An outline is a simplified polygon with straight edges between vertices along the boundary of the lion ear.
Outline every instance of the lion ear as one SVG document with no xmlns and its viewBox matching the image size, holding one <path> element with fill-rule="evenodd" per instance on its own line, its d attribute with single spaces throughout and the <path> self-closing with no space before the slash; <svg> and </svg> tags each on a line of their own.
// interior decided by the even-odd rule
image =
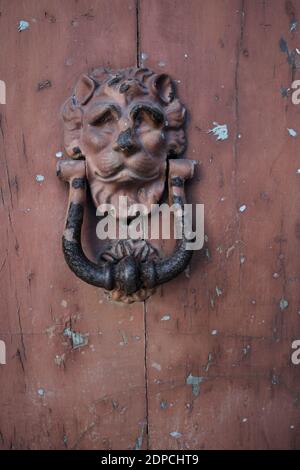
<svg viewBox="0 0 300 470">
<path fill-rule="evenodd" d="M 94 92 L 96 87 L 96 83 L 89 77 L 86 75 L 82 75 L 76 85 L 75 90 L 75 96 L 79 104 L 82 105 L 86 104 L 92 96 Z"/>
<path fill-rule="evenodd" d="M 154 77 L 153 86 L 155 90 L 158 94 L 160 98 L 163 102 L 167 104 L 171 102 L 174 98 L 175 94 L 175 88 L 174 84 L 169 75 L 165 74 L 159 74 Z"/>
</svg>

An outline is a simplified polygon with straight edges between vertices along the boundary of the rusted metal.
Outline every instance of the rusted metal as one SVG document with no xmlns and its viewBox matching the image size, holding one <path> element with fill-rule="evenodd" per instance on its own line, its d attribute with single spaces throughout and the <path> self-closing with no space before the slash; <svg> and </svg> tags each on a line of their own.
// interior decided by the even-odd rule
<svg viewBox="0 0 300 470">
<path fill-rule="evenodd" d="M 177 203 L 183 212 L 184 208 L 184 181 L 193 176 L 194 162 L 169 159 L 169 166 L 167 171 L 167 161 L 169 156 L 177 156 L 183 153 L 185 146 L 184 131 L 185 109 L 176 96 L 174 83 L 167 74 L 156 74 L 147 68 L 131 68 L 115 71 L 100 68 L 80 78 L 71 97 L 63 106 L 63 118 L 65 126 L 65 147 L 71 158 L 77 160 L 79 156 L 78 164 L 67 160 L 59 162 L 57 175 L 70 183 L 70 191 L 68 212 L 63 240 L 63 250 L 66 261 L 72 271 L 85 282 L 112 292 L 111 298 L 124 302 L 143 301 L 154 292 L 155 287 L 172 279 L 186 268 L 192 256 L 192 251 L 186 249 L 184 218 L 182 218 L 182 239 L 177 243 L 174 253 L 165 259 L 139 259 L 139 255 L 134 251 L 128 255 L 126 248 L 122 256 L 108 261 L 101 258 L 98 266 L 85 256 L 81 244 L 81 231 L 85 199 L 85 180 L 90 186 L 95 207 L 103 203 L 115 203 L 118 218 L 122 217 L 117 195 L 128 196 L 131 206 L 136 203 L 146 203 L 147 214 L 151 214 L 151 205 L 160 201 L 167 176 L 169 181 L 170 204 Z M 78 168 L 82 174 L 78 178 Z"/>
</svg>

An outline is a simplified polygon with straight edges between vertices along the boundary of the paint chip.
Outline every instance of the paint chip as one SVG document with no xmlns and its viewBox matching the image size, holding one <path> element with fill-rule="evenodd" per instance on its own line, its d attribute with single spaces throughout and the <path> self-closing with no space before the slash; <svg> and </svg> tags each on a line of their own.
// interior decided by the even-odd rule
<svg viewBox="0 0 300 470">
<path fill-rule="evenodd" d="M 215 127 L 209 130 L 208 133 L 209 134 L 213 134 L 216 138 L 217 141 L 221 140 L 222 141 L 228 139 L 228 134 L 229 136 L 227 124 L 218 124 L 217 122 L 213 122 L 213 124 Z"/>
<path fill-rule="evenodd" d="M 246 260 L 245 256 L 241 256 L 240 259 L 240 263 L 241 265 L 244 264 Z"/>
<path fill-rule="evenodd" d="M 211 331 L 211 335 L 215 336 L 216 335 L 218 334 L 218 330 L 215 329 Z"/>
<path fill-rule="evenodd" d="M 44 175 L 39 174 L 35 176 L 36 181 L 39 182 L 43 182 L 45 179 Z"/>
<path fill-rule="evenodd" d="M 170 436 L 174 438 L 179 438 L 183 435 L 179 432 L 175 431 L 171 432 L 170 431 Z"/>
<path fill-rule="evenodd" d="M 167 409 L 168 407 L 168 402 L 165 400 L 161 400 L 160 404 L 160 408 L 163 409 Z"/>
<path fill-rule="evenodd" d="M 291 128 L 287 128 L 287 130 L 288 132 L 291 137 L 297 137 L 298 133 L 297 131 Z"/>
<path fill-rule="evenodd" d="M 45 390 L 43 388 L 39 388 L 37 391 L 38 395 L 40 396 L 44 396 L 45 394 Z"/>
<path fill-rule="evenodd" d="M 286 299 L 282 297 L 279 304 L 280 308 L 282 311 L 288 308 L 289 304 L 289 303 Z"/>
<path fill-rule="evenodd" d="M 245 423 L 248 421 L 248 418 L 244 417 L 243 419 L 242 417 L 242 422 Z"/>
<path fill-rule="evenodd" d="M 58 153 L 57 151 L 55 155 L 56 157 L 57 158 L 62 158 L 63 154 L 63 152 L 62 151 L 58 151 Z"/>
<path fill-rule="evenodd" d="M 171 319 L 171 316 L 169 315 L 163 315 L 165 316 L 161 317 L 161 321 L 167 321 Z"/>
<path fill-rule="evenodd" d="M 222 295 L 223 293 L 223 292 L 217 285 L 215 289 L 216 291 L 216 293 L 218 297 Z"/>
<path fill-rule="evenodd" d="M 297 174 L 300 174 L 300 169 L 299 167 L 296 171 Z"/>
<path fill-rule="evenodd" d="M 65 361 L 65 354 L 61 354 L 63 355 L 56 355 L 54 359 L 54 361 L 57 366 L 61 366 L 64 365 Z"/>
<path fill-rule="evenodd" d="M 49 80 L 46 80 L 39 82 L 37 88 L 38 91 L 40 91 L 46 88 L 50 88 L 52 85 L 51 81 Z"/>
<path fill-rule="evenodd" d="M 162 368 L 161 365 L 155 362 L 153 362 L 152 365 L 152 367 L 156 369 L 157 371 L 161 371 Z"/>
<path fill-rule="evenodd" d="M 194 396 L 198 396 L 200 392 L 200 385 L 205 379 L 204 377 L 192 376 L 194 375 L 190 374 L 189 375 L 186 379 L 186 384 L 188 385 L 192 385 L 192 392 Z"/>
<path fill-rule="evenodd" d="M 242 348 L 242 352 L 245 356 L 246 355 L 251 351 L 251 346 L 248 344 L 246 347 Z"/>
<path fill-rule="evenodd" d="M 297 30 L 298 22 L 297 20 L 293 19 L 290 23 L 290 32 L 295 32 Z"/>
<path fill-rule="evenodd" d="M 239 210 L 242 214 L 247 208 L 247 206 L 244 204 L 239 207 Z"/>
<path fill-rule="evenodd" d="M 28 22 L 24 20 L 20 20 L 18 26 L 18 31 L 20 32 L 25 30 L 29 28 L 29 22 Z"/>
<path fill-rule="evenodd" d="M 84 335 L 78 332 L 75 332 L 73 331 L 69 328 L 65 328 L 63 335 L 71 339 L 72 344 L 72 348 L 74 349 L 85 346 L 88 344 L 88 339 L 87 335 Z"/>
</svg>

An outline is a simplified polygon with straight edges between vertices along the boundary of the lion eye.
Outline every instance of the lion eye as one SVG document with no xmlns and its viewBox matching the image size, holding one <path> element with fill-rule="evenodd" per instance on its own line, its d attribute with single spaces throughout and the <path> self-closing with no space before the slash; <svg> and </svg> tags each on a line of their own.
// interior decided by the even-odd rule
<svg viewBox="0 0 300 470">
<path fill-rule="evenodd" d="M 157 127 L 161 125 L 163 121 L 163 115 L 157 110 L 156 109 L 149 106 L 142 106 L 144 107 L 139 107 L 133 112 L 133 116 L 136 127 L 138 127 L 144 124 L 150 127 Z"/>
<path fill-rule="evenodd" d="M 96 117 L 91 123 L 91 125 L 96 126 L 101 126 L 114 120 L 114 117 L 110 110 L 108 110 L 100 116 Z"/>
</svg>

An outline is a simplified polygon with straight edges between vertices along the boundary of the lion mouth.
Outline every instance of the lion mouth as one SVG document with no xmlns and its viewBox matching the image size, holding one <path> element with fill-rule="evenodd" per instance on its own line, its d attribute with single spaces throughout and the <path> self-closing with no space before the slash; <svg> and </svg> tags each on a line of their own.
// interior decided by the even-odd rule
<svg viewBox="0 0 300 470">
<path fill-rule="evenodd" d="M 96 178 L 103 182 L 109 183 L 110 182 L 127 182 L 131 181 L 148 182 L 158 178 L 159 176 L 159 172 L 155 172 L 155 173 L 149 176 L 143 176 L 129 169 L 124 169 L 120 171 L 119 171 L 115 174 L 111 176 L 106 177 L 102 175 L 101 175 L 99 171 L 95 171 Z"/>
</svg>

